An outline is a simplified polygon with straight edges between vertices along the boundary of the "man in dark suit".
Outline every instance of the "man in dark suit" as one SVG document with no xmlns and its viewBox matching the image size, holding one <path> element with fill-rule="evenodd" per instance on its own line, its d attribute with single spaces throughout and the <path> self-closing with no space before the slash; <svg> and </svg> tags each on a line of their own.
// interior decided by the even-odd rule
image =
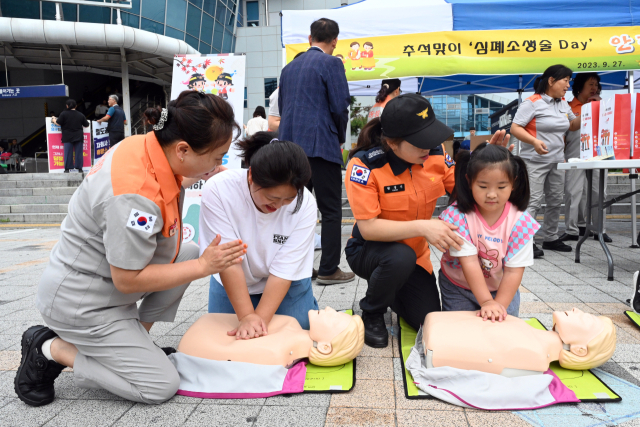
<svg viewBox="0 0 640 427">
<path fill-rule="evenodd" d="M 349 90 L 342 61 L 338 58 L 331 56 L 336 47 L 339 28 L 336 22 L 326 18 L 322 18 L 312 23 L 309 41 L 311 46 L 307 52 L 284 67 L 281 74 L 278 101 L 281 118 L 279 130 L 279 139 L 291 141 L 301 146 L 307 155 L 312 169 L 312 179 L 309 184 L 309 190 L 315 189 L 318 207 L 322 215 L 322 254 L 317 279 L 318 284 L 334 284 L 347 282 L 354 279 L 355 274 L 341 271 L 338 266 L 341 252 L 342 186 L 341 168 L 343 161 L 340 146 L 345 140 L 350 100 Z"/>
</svg>

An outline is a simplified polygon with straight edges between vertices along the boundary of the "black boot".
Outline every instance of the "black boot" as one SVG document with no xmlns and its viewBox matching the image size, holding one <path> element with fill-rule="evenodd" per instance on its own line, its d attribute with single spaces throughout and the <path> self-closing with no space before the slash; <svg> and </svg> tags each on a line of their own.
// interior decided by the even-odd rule
<svg viewBox="0 0 640 427">
<path fill-rule="evenodd" d="M 45 341 L 57 337 L 57 334 L 45 326 L 40 325 L 29 328 L 22 336 L 22 354 L 21 363 L 17 371 L 14 383 L 15 392 L 22 401 L 31 406 L 41 406 L 51 403 L 55 398 L 54 382 L 65 366 L 49 360 L 42 353 L 42 346 Z"/>
<path fill-rule="evenodd" d="M 534 259 L 538 259 L 543 257 L 544 256 L 544 252 L 543 250 L 538 248 L 536 244 L 534 242 L 533 247 Z"/>
<path fill-rule="evenodd" d="M 635 271 L 633 278 L 633 294 L 630 300 L 630 304 L 635 313 L 640 314 L 640 271 Z"/>
<path fill-rule="evenodd" d="M 557 240 L 547 242 L 543 242 L 542 248 L 544 249 L 556 251 L 561 252 L 570 252 L 572 251 L 572 247 L 563 243 L 560 239 L 555 239 Z"/>
<path fill-rule="evenodd" d="M 363 312 L 362 320 L 363 320 L 365 331 L 365 342 L 368 346 L 376 348 L 384 348 L 388 346 L 388 332 L 384 320 L 384 314 L 378 314 Z"/>
<path fill-rule="evenodd" d="M 611 243 L 612 241 L 612 239 L 605 233 L 603 233 L 603 239 L 605 243 Z M 599 241 L 599 238 L 597 234 L 594 235 L 594 240 L 597 241 Z"/>
</svg>

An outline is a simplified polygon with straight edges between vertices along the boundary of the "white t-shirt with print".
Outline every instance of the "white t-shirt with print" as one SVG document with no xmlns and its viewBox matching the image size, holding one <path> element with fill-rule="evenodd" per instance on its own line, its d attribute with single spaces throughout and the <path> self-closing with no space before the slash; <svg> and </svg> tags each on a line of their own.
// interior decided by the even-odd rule
<svg viewBox="0 0 640 427">
<path fill-rule="evenodd" d="M 303 200 L 299 212 L 292 214 L 297 202 L 297 198 L 290 204 L 283 207 L 272 213 L 262 213 L 256 207 L 249 192 L 246 169 L 224 171 L 214 176 L 203 186 L 200 217 L 200 255 L 208 247 L 217 234 L 221 234 L 221 243 L 242 239 L 248 246 L 242 264 L 247 286 L 250 294 L 263 294 L 267 279 L 270 274 L 286 280 L 295 281 L 311 277 L 314 257 L 314 234 L 317 218 L 317 204 L 311 193 L 305 187 Z"/>
</svg>

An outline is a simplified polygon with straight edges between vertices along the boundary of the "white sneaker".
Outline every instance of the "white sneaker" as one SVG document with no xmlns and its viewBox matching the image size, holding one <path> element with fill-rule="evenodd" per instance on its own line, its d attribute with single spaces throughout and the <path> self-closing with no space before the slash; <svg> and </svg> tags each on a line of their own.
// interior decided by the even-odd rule
<svg viewBox="0 0 640 427">
<path fill-rule="evenodd" d="M 640 271 L 635 271 L 632 284 L 633 288 L 633 294 L 630 301 L 630 305 L 635 313 L 640 314 Z"/>
</svg>

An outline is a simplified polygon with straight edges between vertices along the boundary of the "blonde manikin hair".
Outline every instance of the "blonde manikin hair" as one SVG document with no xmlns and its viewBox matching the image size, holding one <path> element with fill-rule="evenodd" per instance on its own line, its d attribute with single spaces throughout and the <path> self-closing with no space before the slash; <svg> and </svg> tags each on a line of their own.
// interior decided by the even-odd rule
<svg viewBox="0 0 640 427">
<path fill-rule="evenodd" d="M 364 344 L 364 326 L 361 317 L 357 315 L 353 315 L 349 324 L 344 331 L 339 334 L 331 341 L 332 351 L 328 354 L 322 354 L 315 347 L 311 349 L 309 356 L 309 361 L 314 364 L 320 366 L 337 366 L 348 362 L 356 358 L 362 349 Z"/>
<path fill-rule="evenodd" d="M 562 350 L 560 354 L 559 362 L 561 366 L 567 369 L 578 370 L 586 370 L 600 366 L 608 361 L 612 356 L 615 350 L 616 340 L 616 330 L 610 318 L 603 316 L 598 316 L 602 321 L 604 326 L 602 331 L 587 344 L 587 356 L 579 356 L 567 350 Z"/>
</svg>

